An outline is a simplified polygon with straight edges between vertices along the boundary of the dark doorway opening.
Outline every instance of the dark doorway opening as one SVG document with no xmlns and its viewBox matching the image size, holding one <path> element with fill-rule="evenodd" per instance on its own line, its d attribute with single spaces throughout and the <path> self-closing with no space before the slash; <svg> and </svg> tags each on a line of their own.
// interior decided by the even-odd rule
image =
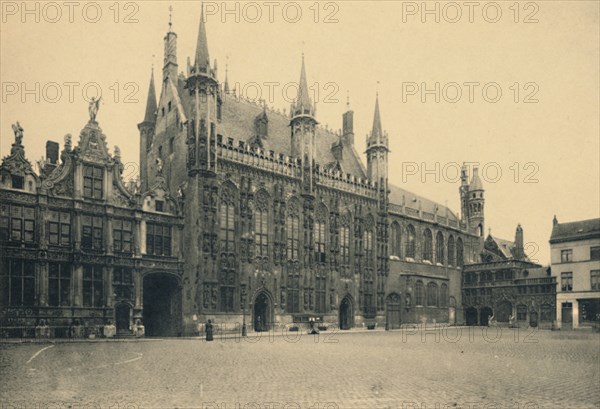
<svg viewBox="0 0 600 409">
<path fill-rule="evenodd" d="M 470 307 L 466 309 L 465 313 L 466 325 L 471 326 L 476 326 L 478 323 L 478 316 L 477 309 L 473 307 Z"/>
<path fill-rule="evenodd" d="M 512 316 L 512 303 L 506 300 L 505 300 L 498 303 L 496 311 L 497 311 L 496 316 L 496 320 L 497 322 L 508 323 L 510 319 L 510 316 Z"/>
<path fill-rule="evenodd" d="M 388 329 L 399 329 L 401 325 L 401 308 L 400 295 L 393 293 L 388 296 L 386 302 L 386 321 L 388 325 Z"/>
<path fill-rule="evenodd" d="M 131 309 L 128 304 L 118 304 L 115 309 L 115 315 L 116 329 L 118 334 L 123 334 L 129 333 L 130 329 L 130 313 Z"/>
<path fill-rule="evenodd" d="M 480 310 L 480 316 L 479 325 L 483 326 L 487 326 L 488 324 L 488 320 L 493 314 L 492 309 L 488 307 L 485 307 Z"/>
<path fill-rule="evenodd" d="M 353 321 L 354 317 L 352 301 L 346 296 L 342 301 L 340 305 L 339 314 L 339 326 L 341 330 L 347 330 L 353 328 Z"/>
<path fill-rule="evenodd" d="M 566 303 L 562 303 L 561 310 L 561 315 L 562 327 L 565 329 L 572 329 L 573 321 L 573 308 L 572 303 L 568 302 L 564 302 Z"/>
<path fill-rule="evenodd" d="M 181 335 L 181 291 L 176 277 L 169 274 L 161 273 L 153 273 L 144 277 L 143 286 L 143 321 L 146 336 L 177 336 Z"/>
<path fill-rule="evenodd" d="M 255 332 L 269 331 L 272 319 L 271 318 L 271 304 L 270 299 L 265 292 L 261 292 L 256 298 L 254 302 L 253 313 L 253 324 Z"/>
</svg>

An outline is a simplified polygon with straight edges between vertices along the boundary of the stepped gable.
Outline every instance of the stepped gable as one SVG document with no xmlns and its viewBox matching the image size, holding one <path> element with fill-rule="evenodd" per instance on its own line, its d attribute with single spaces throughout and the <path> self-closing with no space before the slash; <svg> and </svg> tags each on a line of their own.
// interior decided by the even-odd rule
<svg viewBox="0 0 600 409">
<path fill-rule="evenodd" d="M 222 133 L 225 138 L 230 137 L 237 141 L 241 140 L 247 141 L 255 136 L 254 122 L 256 117 L 261 114 L 264 108 L 260 105 L 246 100 L 242 98 L 226 95 L 223 102 L 222 121 L 220 127 Z M 280 153 L 290 156 L 291 150 L 291 131 L 289 126 L 290 118 L 267 107 L 267 114 L 269 121 L 269 132 L 264 142 L 266 151 L 273 150 L 277 156 Z M 329 163 L 336 161 L 331 150 L 331 145 L 339 140 L 339 135 L 317 126 L 316 135 L 316 162 L 323 168 Z M 366 178 L 366 172 L 353 146 L 349 155 L 345 153 L 341 164 L 343 172 L 363 179 Z M 345 150 L 350 148 L 346 145 Z"/>
</svg>

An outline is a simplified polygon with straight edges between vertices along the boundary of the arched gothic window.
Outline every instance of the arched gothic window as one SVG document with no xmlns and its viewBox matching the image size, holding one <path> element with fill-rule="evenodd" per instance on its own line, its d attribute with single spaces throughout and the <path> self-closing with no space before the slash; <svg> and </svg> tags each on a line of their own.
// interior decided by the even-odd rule
<svg viewBox="0 0 600 409">
<path fill-rule="evenodd" d="M 455 242 L 454 238 L 451 234 L 448 239 L 448 265 L 452 266 L 456 266 L 456 263 Z"/>
<path fill-rule="evenodd" d="M 415 284 L 415 305 L 420 306 L 424 305 L 424 289 L 423 282 L 419 280 Z"/>
<path fill-rule="evenodd" d="M 390 255 L 394 256 L 401 257 L 401 230 L 400 226 L 397 222 L 393 222 L 391 226 L 391 238 Z"/>
<path fill-rule="evenodd" d="M 438 287 L 436 283 L 433 282 L 429 282 L 427 288 L 427 305 L 430 306 L 437 306 L 438 304 Z"/>
<path fill-rule="evenodd" d="M 432 233 L 430 229 L 425 229 L 423 233 L 423 240 L 422 259 L 425 260 L 431 261 L 432 260 L 433 250 L 432 252 L 433 246 L 433 240 Z"/>
<path fill-rule="evenodd" d="M 412 225 L 408 225 L 407 230 L 406 257 L 415 259 L 416 254 L 416 233 L 415 229 Z"/>
<path fill-rule="evenodd" d="M 442 232 L 438 232 L 436 236 L 436 262 L 442 264 L 444 264 L 444 240 Z"/>
</svg>

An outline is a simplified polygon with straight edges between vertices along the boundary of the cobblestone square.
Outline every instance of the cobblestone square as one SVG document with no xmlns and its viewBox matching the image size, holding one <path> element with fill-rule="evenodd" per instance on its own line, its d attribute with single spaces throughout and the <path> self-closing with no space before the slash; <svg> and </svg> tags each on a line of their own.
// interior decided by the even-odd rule
<svg viewBox="0 0 600 409">
<path fill-rule="evenodd" d="M 381 331 L 323 332 L 319 336 L 279 331 L 245 339 L 217 337 L 210 343 L 200 339 L 150 339 L 126 341 L 103 341 L 40 343 L 5 343 L 0 345 L 2 381 L 0 399 L 2 408 L 139 408 L 143 407 L 212 408 L 452 408 L 592 408 L 600 405 L 599 334 L 590 332 L 560 332 L 472 327 L 409 328 L 387 332 Z"/>
</svg>

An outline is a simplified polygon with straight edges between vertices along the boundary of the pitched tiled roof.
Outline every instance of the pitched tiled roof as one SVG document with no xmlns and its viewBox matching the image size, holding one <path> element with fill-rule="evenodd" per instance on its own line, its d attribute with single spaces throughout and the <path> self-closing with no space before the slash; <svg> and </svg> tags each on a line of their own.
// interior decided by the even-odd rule
<svg viewBox="0 0 600 409">
<path fill-rule="evenodd" d="M 439 216 L 446 217 L 450 220 L 459 221 L 458 217 L 446 206 L 435 202 L 394 185 L 389 185 L 390 193 L 389 200 L 391 204 L 404 205 L 419 211 L 419 203 L 421 204 L 421 211 L 435 214 L 437 208 L 437 213 Z"/>
<path fill-rule="evenodd" d="M 225 95 L 222 110 L 222 119 L 220 130 L 224 138 L 232 137 L 234 141 L 248 141 L 257 134 L 254 125 L 256 117 L 262 114 L 264 107 L 258 104 L 229 95 Z M 268 118 L 268 137 L 263 141 L 265 150 L 273 150 L 277 154 L 291 155 L 291 130 L 289 126 L 290 118 L 284 114 L 267 108 L 266 114 Z M 316 137 L 316 163 L 323 166 L 336 162 L 331 150 L 331 145 L 339 140 L 339 135 L 317 126 Z M 355 177 L 366 178 L 366 173 L 364 167 L 355 149 L 345 145 L 343 151 L 343 157 L 341 164 L 343 173 L 349 173 Z"/>
<path fill-rule="evenodd" d="M 600 238 L 600 218 L 592 219 L 566 223 L 558 223 L 554 225 L 551 234 L 550 243 L 569 240 L 581 240 L 591 238 Z"/>
<path fill-rule="evenodd" d="M 485 241 L 491 241 L 495 243 L 498 249 L 501 253 L 506 259 L 515 259 L 515 248 L 516 246 L 514 241 L 511 241 L 492 236 L 490 233 Z M 529 257 L 524 253 L 524 261 L 530 261 Z"/>
</svg>

